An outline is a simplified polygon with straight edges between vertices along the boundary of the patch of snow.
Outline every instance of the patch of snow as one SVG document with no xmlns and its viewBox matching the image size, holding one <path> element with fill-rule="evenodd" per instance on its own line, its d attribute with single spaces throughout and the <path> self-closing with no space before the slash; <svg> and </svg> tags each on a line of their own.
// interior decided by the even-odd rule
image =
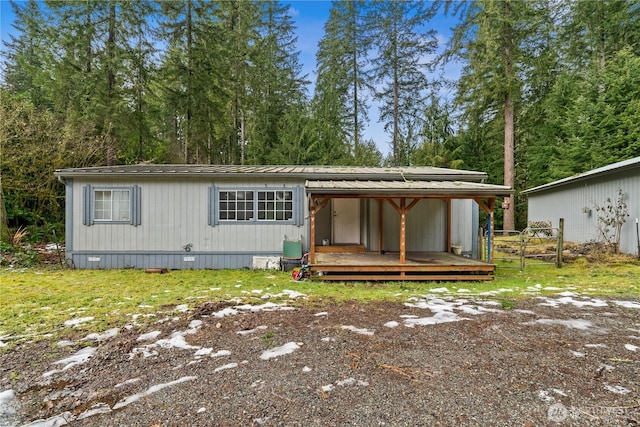
<svg viewBox="0 0 640 427">
<path fill-rule="evenodd" d="M 79 324 L 94 320 L 94 317 L 81 317 L 83 318 L 78 318 L 65 321 L 64 324 L 66 326 L 72 326 L 74 327 L 79 325 Z"/>
<path fill-rule="evenodd" d="M 224 356 L 228 356 L 231 355 L 231 351 L 225 350 L 220 350 L 215 353 L 210 355 L 211 358 L 215 358 Z"/>
<path fill-rule="evenodd" d="M 630 350 L 628 351 L 636 352 L 640 347 L 639 347 L 635 345 L 629 344 L 625 344 L 625 349 Z"/>
<path fill-rule="evenodd" d="M 235 306 L 236 309 L 254 312 L 265 311 L 277 311 L 281 310 L 285 311 L 290 310 L 295 310 L 295 308 L 282 305 L 270 302 L 265 303 L 260 305 L 255 305 L 247 304 Z"/>
<path fill-rule="evenodd" d="M 175 307 L 175 311 L 181 312 L 184 313 L 188 311 L 189 309 L 187 304 L 182 304 Z"/>
<path fill-rule="evenodd" d="M 467 289 L 461 288 L 456 291 L 459 293 L 470 293 L 471 291 Z"/>
<path fill-rule="evenodd" d="M 198 413 L 202 413 L 206 412 L 206 408 L 203 407 L 199 408 L 196 412 L 196 413 L 200 414 Z"/>
<path fill-rule="evenodd" d="M 615 300 L 614 303 L 618 305 L 626 308 L 639 309 L 640 309 L 640 303 L 631 301 L 627 301 Z"/>
<path fill-rule="evenodd" d="M 565 291 L 558 294 L 559 295 L 565 297 L 569 297 L 580 296 L 580 295 L 574 292 L 569 291 Z M 547 289 L 549 288 L 544 288 Z"/>
<path fill-rule="evenodd" d="M 585 353 L 580 352 L 578 351 L 570 350 L 570 351 L 574 357 L 576 357 L 580 358 L 585 357 Z"/>
<path fill-rule="evenodd" d="M 553 307 L 555 308 L 561 305 L 567 305 L 569 304 L 579 308 L 590 307 L 608 307 L 607 302 L 600 299 L 595 298 L 581 297 L 581 301 L 574 298 L 574 293 L 570 292 L 569 291 L 561 294 L 570 294 L 572 295 L 563 296 L 560 298 L 538 297 L 540 299 L 546 301 L 538 305 L 545 306 Z"/>
<path fill-rule="evenodd" d="M 358 334 L 370 336 L 374 335 L 374 331 L 369 330 L 365 328 L 358 328 L 352 325 L 343 325 L 342 324 L 341 329 L 348 330 Z"/>
<path fill-rule="evenodd" d="M 119 328 L 113 328 L 108 330 L 101 334 L 95 333 L 89 334 L 83 339 L 87 340 L 98 341 L 103 341 L 110 338 L 115 337 L 119 332 Z"/>
<path fill-rule="evenodd" d="M 567 397 L 566 396 L 568 395 L 563 391 L 559 389 L 553 388 L 552 387 L 551 391 L 559 395 Z"/>
<path fill-rule="evenodd" d="M 531 310 L 519 309 L 515 309 L 512 311 L 523 314 L 536 315 L 536 313 L 535 312 Z"/>
<path fill-rule="evenodd" d="M 150 395 L 163 389 L 169 387 L 185 382 L 195 380 L 199 377 L 193 376 L 186 376 L 173 381 L 152 386 L 146 390 L 146 391 L 129 396 L 126 398 L 121 400 L 113 406 L 112 410 L 116 410 L 123 407 L 135 402 L 144 397 Z"/>
<path fill-rule="evenodd" d="M 304 373 L 310 372 L 313 370 L 307 366 L 305 366 L 302 368 L 302 372 L 306 372 Z"/>
<path fill-rule="evenodd" d="M 0 423 L 4 421 L 8 421 L 13 418 L 16 413 L 16 408 L 14 408 L 12 402 L 15 400 L 16 396 L 15 392 L 9 388 L 9 390 L 0 391 Z"/>
<path fill-rule="evenodd" d="M 321 339 L 321 341 L 326 342 L 334 342 L 336 341 L 335 338 L 329 337 L 325 337 Z"/>
<path fill-rule="evenodd" d="M 447 293 L 451 291 L 449 289 L 445 287 L 440 287 L 442 288 L 433 288 L 429 290 L 430 292 L 435 293 Z"/>
<path fill-rule="evenodd" d="M 585 344 L 585 347 L 588 348 L 605 348 L 607 347 L 606 344 L 600 343 L 596 343 L 598 344 Z"/>
<path fill-rule="evenodd" d="M 137 308 L 153 308 L 153 306 L 151 305 L 146 304 L 142 304 L 137 306 L 139 307 Z"/>
<path fill-rule="evenodd" d="M 93 407 L 83 412 L 83 413 L 79 414 L 76 420 L 81 420 L 96 415 L 101 414 L 108 413 L 112 412 L 111 408 L 106 404 L 101 402 L 91 406 Z"/>
<path fill-rule="evenodd" d="M 213 348 L 201 348 L 195 352 L 194 356 L 204 356 L 212 354 Z"/>
<path fill-rule="evenodd" d="M 419 318 L 405 319 L 404 322 L 405 326 L 409 327 L 420 326 L 434 325 L 444 323 L 460 321 L 469 319 L 461 317 L 456 314 L 452 312 L 446 311 L 436 312 L 432 317 Z"/>
<path fill-rule="evenodd" d="M 68 347 L 74 345 L 74 342 L 70 340 L 61 340 L 56 343 L 56 345 L 59 347 Z"/>
<path fill-rule="evenodd" d="M 292 353 L 301 347 L 295 342 L 289 342 L 281 346 L 273 348 L 265 351 L 261 354 L 260 359 L 264 360 L 268 360 L 274 358 L 284 355 Z"/>
<path fill-rule="evenodd" d="M 396 321 L 388 321 L 390 322 L 386 322 L 383 326 L 390 328 L 395 328 L 399 326 L 399 323 Z"/>
<path fill-rule="evenodd" d="M 162 339 L 155 342 L 155 345 L 165 349 L 177 348 L 184 349 L 198 349 L 201 347 L 189 345 L 186 341 L 184 337 L 183 333 L 178 332 L 174 332 L 169 339 Z"/>
<path fill-rule="evenodd" d="M 161 336 L 161 331 L 153 331 L 140 335 L 137 339 L 137 341 L 150 341 L 156 339 L 160 334 Z"/>
<path fill-rule="evenodd" d="M 535 321 L 527 322 L 523 323 L 523 325 L 534 325 L 538 324 L 547 325 L 559 325 L 564 326 L 570 329 L 587 330 L 594 327 L 591 321 L 580 319 L 573 319 L 569 320 L 557 319 L 539 319 Z"/>
<path fill-rule="evenodd" d="M 321 312 L 314 314 L 314 316 L 319 317 L 324 316 L 328 316 L 329 313 L 327 312 Z"/>
<path fill-rule="evenodd" d="M 293 299 L 301 297 L 306 297 L 307 295 L 294 290 L 286 290 L 286 289 L 282 291 L 282 294 L 287 295 L 288 295 L 290 299 Z"/>
<path fill-rule="evenodd" d="M 619 394 L 623 394 L 621 395 L 627 394 L 631 392 L 632 391 L 628 389 L 619 385 L 612 386 L 607 384 L 605 384 L 605 389 L 614 393 Z"/>
<path fill-rule="evenodd" d="M 336 381 L 335 383 L 327 385 L 321 387 L 322 391 L 327 392 L 332 391 L 335 387 L 358 386 L 363 386 L 365 387 L 370 385 L 367 381 L 357 380 L 354 378 L 350 377 L 342 380 Z"/>
<path fill-rule="evenodd" d="M 238 310 L 235 309 L 230 307 L 226 307 L 226 308 L 212 314 L 213 317 L 218 318 L 222 318 L 226 316 L 228 316 L 237 315 L 238 311 Z"/>
<path fill-rule="evenodd" d="M 228 363 L 230 364 L 223 365 L 219 367 L 214 369 L 214 372 L 218 372 L 229 369 L 233 369 L 238 367 L 238 363 Z"/>
<path fill-rule="evenodd" d="M 42 419 L 34 421 L 28 424 L 23 425 L 22 427 L 57 427 L 66 425 L 70 422 L 72 422 L 75 418 L 71 412 L 67 411 L 63 413 L 46 419 Z"/>
<path fill-rule="evenodd" d="M 248 335 L 260 330 L 264 330 L 268 328 L 266 325 L 260 325 L 255 328 L 247 330 L 245 330 L 237 331 L 236 333 L 240 335 Z"/>
<path fill-rule="evenodd" d="M 73 355 L 64 359 L 52 363 L 55 365 L 65 365 L 62 369 L 49 371 L 43 374 L 44 377 L 48 377 L 56 373 L 68 370 L 75 366 L 86 362 L 92 357 L 96 350 L 96 348 L 92 347 L 85 347 L 77 352 Z"/>
</svg>

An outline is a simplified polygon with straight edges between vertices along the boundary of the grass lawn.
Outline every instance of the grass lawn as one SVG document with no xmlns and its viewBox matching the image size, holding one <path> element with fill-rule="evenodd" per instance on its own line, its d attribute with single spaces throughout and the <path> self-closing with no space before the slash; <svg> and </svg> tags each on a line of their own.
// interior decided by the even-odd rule
<svg viewBox="0 0 640 427">
<path fill-rule="evenodd" d="M 192 307 L 201 303 L 234 300 L 234 304 L 288 301 L 290 305 L 319 305 L 357 300 L 363 303 L 374 301 L 406 301 L 408 297 L 423 295 L 434 289 L 448 288 L 452 292 L 465 296 L 476 295 L 505 301 L 507 307 L 510 300 L 523 297 L 558 293 L 560 289 L 590 295 L 640 298 L 640 263 L 594 264 L 575 262 L 558 269 L 551 265 L 527 266 L 523 272 L 506 264 L 498 266 L 496 278 L 492 282 L 470 283 L 398 282 L 380 283 L 328 283 L 317 281 L 292 281 L 290 274 L 276 271 L 222 270 L 193 270 L 173 271 L 167 274 L 147 274 L 139 270 L 61 270 L 29 269 L 16 271 L 0 270 L 0 344 L 4 341 L 16 342 L 41 338 L 54 339 L 70 332 L 69 324 L 64 324 L 74 319 L 86 320 L 71 329 L 79 335 L 120 327 L 135 320 L 138 324 L 157 322 L 160 316 L 175 316 L 176 309 Z M 291 300 L 285 290 L 301 292 L 307 297 Z"/>
</svg>

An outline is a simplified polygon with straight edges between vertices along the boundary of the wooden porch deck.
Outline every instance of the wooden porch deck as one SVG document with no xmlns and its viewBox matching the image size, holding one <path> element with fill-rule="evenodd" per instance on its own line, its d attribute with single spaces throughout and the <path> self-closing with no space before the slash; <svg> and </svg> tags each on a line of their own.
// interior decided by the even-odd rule
<svg viewBox="0 0 640 427">
<path fill-rule="evenodd" d="M 400 264 L 400 254 L 396 252 L 389 252 L 382 254 L 375 252 L 349 253 L 340 252 L 320 252 L 315 254 L 315 263 L 309 265 L 311 271 L 316 279 L 350 281 L 356 280 L 367 281 L 392 281 L 396 280 L 417 281 L 482 281 L 494 279 L 495 265 L 486 263 L 461 256 L 442 252 L 407 252 L 405 264 Z"/>
</svg>

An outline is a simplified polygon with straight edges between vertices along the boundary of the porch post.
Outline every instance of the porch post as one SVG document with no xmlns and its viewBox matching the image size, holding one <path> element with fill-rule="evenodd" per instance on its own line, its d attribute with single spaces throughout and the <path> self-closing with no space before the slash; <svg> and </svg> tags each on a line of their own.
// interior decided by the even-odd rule
<svg viewBox="0 0 640 427">
<path fill-rule="evenodd" d="M 447 207 L 447 219 L 446 242 L 446 251 L 451 253 L 452 245 L 452 211 L 451 213 L 452 205 L 452 200 L 449 198 L 445 199 Z"/>
<path fill-rule="evenodd" d="M 379 225 L 378 229 L 379 237 L 379 241 L 378 245 L 379 247 L 378 252 L 382 254 L 384 242 L 383 235 L 383 215 L 384 203 L 384 199 L 378 199 L 379 213 Z"/>
<path fill-rule="evenodd" d="M 311 201 L 310 212 L 310 240 L 309 263 L 314 265 L 315 261 L 315 227 L 316 211 L 317 209 L 315 201 L 316 201 L 313 196 L 310 201 Z"/>
<path fill-rule="evenodd" d="M 400 226 L 400 264 L 405 264 L 406 258 L 406 207 L 405 209 L 406 203 L 406 199 L 401 197 L 400 212 L 400 217 L 401 221 Z"/>
</svg>

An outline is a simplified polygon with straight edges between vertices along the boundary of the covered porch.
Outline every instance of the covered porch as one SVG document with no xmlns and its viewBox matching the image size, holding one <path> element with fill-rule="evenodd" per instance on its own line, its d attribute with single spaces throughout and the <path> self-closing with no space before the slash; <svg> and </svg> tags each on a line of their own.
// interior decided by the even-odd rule
<svg viewBox="0 0 640 427">
<path fill-rule="evenodd" d="M 306 188 L 309 199 L 310 231 L 309 266 L 314 278 L 325 280 L 357 280 L 376 281 L 399 280 L 435 281 L 492 280 L 495 272 L 490 250 L 488 262 L 476 260 L 468 254 L 462 255 L 451 253 L 455 248 L 452 237 L 452 203 L 456 200 L 472 200 L 488 214 L 491 231 L 493 227 L 493 212 L 496 198 L 512 193 L 509 187 L 470 182 L 448 181 L 306 181 Z M 375 228 L 376 241 L 361 238 L 358 242 L 336 244 L 318 243 L 317 234 L 317 218 L 322 209 L 332 206 L 334 201 L 343 199 L 360 200 L 376 206 L 376 215 L 360 215 L 367 224 L 356 226 L 365 229 Z M 426 206 L 433 206 L 434 200 L 438 201 L 438 207 L 443 213 L 436 218 L 422 221 L 422 216 L 413 215 L 412 228 L 407 236 L 407 216 L 421 201 L 423 207 L 419 214 L 424 216 Z M 419 240 L 424 228 L 436 229 L 436 246 L 445 250 L 422 250 Z M 477 233 L 469 222 L 464 233 Z M 388 205 L 397 213 L 397 219 L 388 214 Z M 340 229 L 342 234 L 350 234 L 348 226 Z M 389 240 L 393 240 L 393 244 L 386 244 L 385 237 Z M 393 231 L 393 238 L 389 239 L 389 229 Z M 423 245 L 432 247 L 435 243 L 431 242 Z M 412 244 L 408 251 L 408 241 Z M 462 232 L 456 229 L 457 236 Z"/>
</svg>

